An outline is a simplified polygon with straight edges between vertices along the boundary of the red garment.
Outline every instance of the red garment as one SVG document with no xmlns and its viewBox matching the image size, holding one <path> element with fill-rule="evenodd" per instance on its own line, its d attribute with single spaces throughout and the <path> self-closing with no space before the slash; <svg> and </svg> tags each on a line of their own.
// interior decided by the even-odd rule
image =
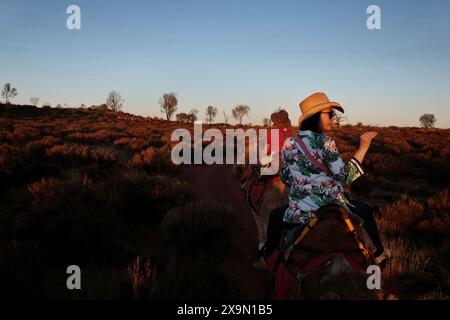
<svg viewBox="0 0 450 320">
<path fill-rule="evenodd" d="M 267 154 L 270 154 L 272 151 L 281 153 L 282 148 L 284 143 L 286 139 L 290 138 L 294 134 L 291 128 L 283 128 L 275 127 L 267 131 Z M 277 132 L 275 131 L 279 131 L 279 142 L 278 149 L 276 150 L 272 150 L 271 145 L 271 135 L 272 131 Z"/>
</svg>

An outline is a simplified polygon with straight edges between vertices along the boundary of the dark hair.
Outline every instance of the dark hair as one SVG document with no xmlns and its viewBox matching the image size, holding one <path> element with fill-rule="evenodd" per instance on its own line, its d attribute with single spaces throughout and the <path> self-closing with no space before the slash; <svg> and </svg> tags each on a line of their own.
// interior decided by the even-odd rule
<svg viewBox="0 0 450 320">
<path fill-rule="evenodd" d="M 300 127 L 300 129 L 301 131 L 308 130 L 318 133 L 319 133 L 323 132 L 320 129 L 320 121 L 321 113 L 319 112 L 317 113 L 316 113 L 307 119 L 302 121 Z"/>
</svg>

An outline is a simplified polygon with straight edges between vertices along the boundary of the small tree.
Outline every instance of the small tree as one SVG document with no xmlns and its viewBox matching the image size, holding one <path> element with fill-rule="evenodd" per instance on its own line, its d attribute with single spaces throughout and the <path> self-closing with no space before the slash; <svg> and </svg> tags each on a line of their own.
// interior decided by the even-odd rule
<svg viewBox="0 0 450 320">
<path fill-rule="evenodd" d="M 226 111 L 223 111 L 224 119 L 225 124 L 229 124 L 228 123 L 229 116 L 224 112 Z"/>
<path fill-rule="evenodd" d="M 426 128 L 430 128 L 433 127 L 436 121 L 436 116 L 435 118 L 434 114 L 425 114 L 421 116 L 420 119 L 419 119 L 422 126 L 422 127 Z"/>
<path fill-rule="evenodd" d="M 334 119 L 335 124 L 338 126 L 342 125 L 345 120 L 346 122 L 347 118 L 341 113 L 336 113 Z"/>
<path fill-rule="evenodd" d="M 175 92 L 170 92 L 172 93 L 164 93 L 162 97 L 159 99 L 159 103 L 161 107 L 161 112 L 166 114 L 166 119 L 169 120 L 176 111 L 177 109 L 178 100 Z"/>
<path fill-rule="evenodd" d="M 270 127 L 272 124 L 272 122 L 270 118 L 266 117 L 264 118 L 263 119 L 263 126 L 266 127 Z"/>
<path fill-rule="evenodd" d="M 37 106 L 39 102 L 40 99 L 37 97 L 31 97 L 30 99 L 30 103 L 35 106 Z"/>
<path fill-rule="evenodd" d="M 189 115 L 185 113 L 180 113 L 176 114 L 176 117 L 177 121 L 184 123 L 189 122 Z"/>
<path fill-rule="evenodd" d="M 242 121 L 244 116 L 248 116 L 250 109 L 250 107 L 246 105 L 237 105 L 232 111 L 232 115 L 234 119 L 238 120 L 240 125 L 242 125 Z"/>
<path fill-rule="evenodd" d="M 198 118 L 197 113 L 198 115 L 198 110 L 194 108 L 193 110 L 192 108 L 188 115 L 188 122 L 190 123 L 194 123 Z"/>
<path fill-rule="evenodd" d="M 210 125 L 212 123 L 214 119 L 218 112 L 218 109 L 216 107 L 212 106 L 208 106 L 206 110 L 207 121 Z"/>
<path fill-rule="evenodd" d="M 6 99 L 5 100 L 6 103 L 10 103 L 10 101 L 9 100 L 15 97 L 18 93 L 17 89 L 11 86 L 11 83 L 6 83 L 3 88 L 2 93 L 2 97 Z"/>
<path fill-rule="evenodd" d="M 118 111 L 122 109 L 124 100 L 122 98 L 119 92 L 118 92 L 114 90 L 108 96 L 106 102 L 107 108 L 113 111 Z"/>
</svg>

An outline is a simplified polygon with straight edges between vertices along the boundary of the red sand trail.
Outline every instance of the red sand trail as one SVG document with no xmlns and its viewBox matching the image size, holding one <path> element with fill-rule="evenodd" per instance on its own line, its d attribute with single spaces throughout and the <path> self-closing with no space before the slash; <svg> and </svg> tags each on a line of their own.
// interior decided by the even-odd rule
<svg viewBox="0 0 450 320">
<path fill-rule="evenodd" d="M 239 251 L 239 255 L 234 262 L 236 270 L 243 278 L 247 280 L 247 284 L 251 292 L 248 299 L 262 299 L 267 298 L 267 291 L 269 276 L 267 272 L 254 269 L 252 263 L 256 261 L 257 245 L 257 229 L 249 207 L 239 186 L 239 179 L 233 176 L 233 169 L 231 165 L 185 165 L 181 174 L 181 179 L 185 181 L 192 190 L 197 201 L 202 202 L 206 206 L 210 205 L 217 206 L 231 206 L 231 211 L 234 216 L 237 223 L 236 245 Z"/>
</svg>

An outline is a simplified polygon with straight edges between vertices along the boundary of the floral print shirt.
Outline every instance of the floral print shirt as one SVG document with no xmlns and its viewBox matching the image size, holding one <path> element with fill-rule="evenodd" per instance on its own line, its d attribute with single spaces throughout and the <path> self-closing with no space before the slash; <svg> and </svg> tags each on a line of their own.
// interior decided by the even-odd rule
<svg viewBox="0 0 450 320">
<path fill-rule="evenodd" d="M 322 206 L 332 203 L 340 204 L 350 211 L 352 207 L 345 195 L 343 185 L 350 184 L 364 173 L 360 163 L 357 159 L 353 158 L 345 165 L 332 138 L 322 133 L 306 130 L 295 133 L 301 138 L 311 155 L 328 167 L 331 171 L 332 175 L 326 173 L 308 159 L 296 141 L 294 136 L 286 140 L 282 149 L 282 158 L 281 177 L 282 181 L 290 187 L 289 202 L 289 206 L 284 215 L 284 221 L 288 223 L 300 224 L 307 224 L 314 216 L 315 211 Z"/>
</svg>

